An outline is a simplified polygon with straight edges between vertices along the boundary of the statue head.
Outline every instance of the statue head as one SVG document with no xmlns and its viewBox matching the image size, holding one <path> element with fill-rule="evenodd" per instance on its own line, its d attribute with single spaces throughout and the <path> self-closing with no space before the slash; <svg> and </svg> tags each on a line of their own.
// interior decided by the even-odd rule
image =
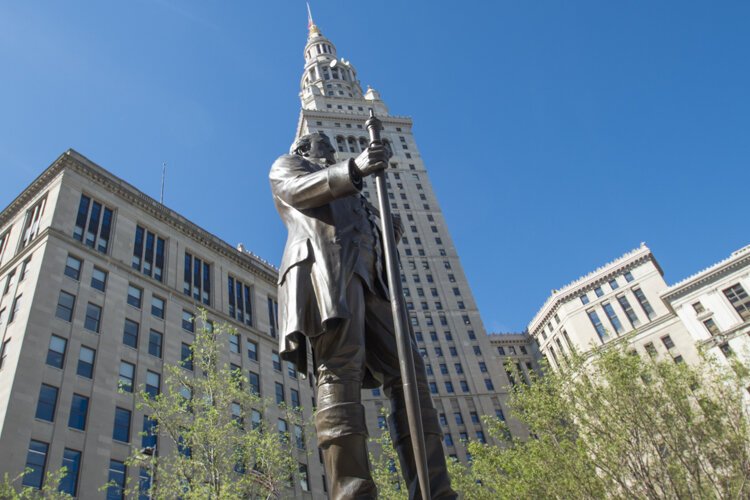
<svg viewBox="0 0 750 500">
<path fill-rule="evenodd" d="M 314 132 L 316 133 L 307 134 L 300 137 L 294 142 L 290 149 L 290 154 L 294 154 L 316 160 L 322 160 L 329 165 L 335 163 L 335 155 L 336 151 L 327 135 L 321 132 Z"/>
</svg>

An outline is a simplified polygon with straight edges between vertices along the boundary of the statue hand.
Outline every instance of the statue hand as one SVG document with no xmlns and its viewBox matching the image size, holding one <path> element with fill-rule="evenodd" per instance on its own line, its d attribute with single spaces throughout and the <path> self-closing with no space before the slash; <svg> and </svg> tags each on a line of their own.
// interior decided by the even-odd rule
<svg viewBox="0 0 750 500">
<path fill-rule="evenodd" d="M 354 160 L 357 167 L 363 177 L 371 175 L 385 169 L 387 167 L 388 155 L 386 148 L 380 144 L 376 144 L 370 146 L 364 151 Z"/>
</svg>

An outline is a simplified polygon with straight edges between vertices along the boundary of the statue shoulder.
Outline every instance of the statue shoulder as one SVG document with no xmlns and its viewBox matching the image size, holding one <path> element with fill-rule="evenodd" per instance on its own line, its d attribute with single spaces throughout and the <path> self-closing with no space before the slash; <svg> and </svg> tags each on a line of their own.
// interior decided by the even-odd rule
<svg viewBox="0 0 750 500">
<path fill-rule="evenodd" d="M 307 160 L 299 155 L 291 154 L 284 154 L 277 158 L 274 162 L 270 170 L 269 175 L 270 178 L 278 177 L 300 169 L 304 170 Z"/>
</svg>

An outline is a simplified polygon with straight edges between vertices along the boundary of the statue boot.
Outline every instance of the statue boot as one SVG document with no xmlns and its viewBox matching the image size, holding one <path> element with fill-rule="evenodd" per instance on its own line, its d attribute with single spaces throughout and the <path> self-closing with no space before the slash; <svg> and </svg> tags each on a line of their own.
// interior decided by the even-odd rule
<svg viewBox="0 0 750 500">
<path fill-rule="evenodd" d="M 442 431 L 440 427 L 435 408 L 421 408 L 429 477 L 431 499 L 457 499 L 458 495 L 451 487 L 446 464 L 446 460 L 442 443 Z M 398 454 L 403 476 L 408 486 L 409 500 L 422 500 L 410 434 L 405 409 L 399 409 L 390 416 L 389 427 L 393 443 Z"/>
<path fill-rule="evenodd" d="M 329 492 L 331 500 L 353 499 L 364 500 L 377 498 L 377 489 L 371 475 L 367 449 L 368 435 L 365 420 L 365 411 L 360 402 L 361 382 L 354 383 L 337 383 L 323 384 L 318 387 L 319 407 L 315 417 L 318 445 L 322 449 L 324 461 L 330 487 Z"/>
</svg>

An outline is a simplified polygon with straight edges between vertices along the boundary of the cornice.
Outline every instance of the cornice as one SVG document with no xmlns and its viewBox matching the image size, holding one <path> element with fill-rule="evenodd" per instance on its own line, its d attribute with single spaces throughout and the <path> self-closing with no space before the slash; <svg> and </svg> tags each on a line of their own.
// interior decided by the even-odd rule
<svg viewBox="0 0 750 500">
<path fill-rule="evenodd" d="M 659 272 L 663 274 L 662 270 L 648 247 L 643 242 L 641 246 L 581 277 L 567 284 L 560 289 L 554 290 L 530 322 L 528 328 L 529 333 L 534 333 L 535 325 L 544 325 L 559 309 L 561 305 L 578 297 L 581 293 L 590 291 L 613 278 L 647 262 L 653 261 Z"/>
<path fill-rule="evenodd" d="M 367 119 L 368 115 L 358 111 L 349 113 L 344 110 L 311 110 L 302 108 L 301 112 L 301 116 L 312 118 L 322 118 L 329 119 L 334 115 L 343 121 L 348 120 L 359 122 Z M 377 117 L 385 124 L 398 124 L 411 126 L 413 122 L 412 118 L 407 116 L 391 115 Z"/>
<path fill-rule="evenodd" d="M 174 211 L 168 208 L 74 150 L 70 149 L 64 153 L 49 167 L 0 214 L 0 224 L 3 224 L 24 207 L 26 203 L 49 184 L 61 171 L 68 169 L 93 181 L 129 204 L 136 207 L 157 219 L 171 226 L 187 237 L 212 250 L 243 268 L 247 271 L 273 283 L 277 281 L 278 269 L 268 262 L 252 254 L 240 251 L 221 239 L 196 225 Z"/>
<path fill-rule="evenodd" d="M 746 246 L 734 252 L 728 257 L 678 282 L 665 290 L 661 295 L 662 299 L 666 301 L 672 301 L 688 294 L 700 288 L 716 281 L 740 269 L 750 266 L 750 246 Z"/>
</svg>

